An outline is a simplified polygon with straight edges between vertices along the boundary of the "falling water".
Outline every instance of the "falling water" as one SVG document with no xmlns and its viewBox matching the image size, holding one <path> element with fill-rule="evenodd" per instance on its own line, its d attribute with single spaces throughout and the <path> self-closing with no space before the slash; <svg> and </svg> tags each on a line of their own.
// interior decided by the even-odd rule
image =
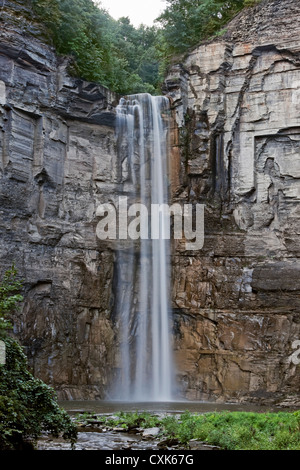
<svg viewBox="0 0 300 470">
<path fill-rule="evenodd" d="M 120 375 L 116 385 L 116 397 L 123 400 L 148 401 L 171 401 L 172 393 L 173 369 L 172 362 L 170 324 L 169 248 L 170 241 L 164 238 L 167 229 L 165 220 L 161 216 L 158 220 L 151 220 L 147 234 L 143 233 L 138 243 L 133 242 L 124 249 L 120 249 L 118 255 L 117 304 L 116 308 L 120 334 Z M 117 135 L 121 168 L 134 189 L 134 199 L 145 206 L 151 215 L 151 204 L 159 204 L 168 203 L 168 118 L 169 100 L 165 97 L 152 96 L 148 94 L 138 94 L 122 98 L 117 109 Z"/>
</svg>

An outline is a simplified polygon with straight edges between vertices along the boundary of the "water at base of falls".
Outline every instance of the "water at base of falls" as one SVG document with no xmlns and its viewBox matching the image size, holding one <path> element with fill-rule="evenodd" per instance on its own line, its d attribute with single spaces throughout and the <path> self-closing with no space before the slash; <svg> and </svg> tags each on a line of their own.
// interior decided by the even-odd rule
<svg viewBox="0 0 300 470">
<path fill-rule="evenodd" d="M 116 300 L 115 311 L 119 332 L 119 373 L 114 385 L 113 398 L 128 401 L 165 401 L 172 400 L 174 367 L 172 358 L 170 300 L 170 271 L 169 267 L 170 241 L 163 238 L 165 231 L 163 217 L 156 227 L 150 227 L 160 235 L 157 239 L 140 239 L 138 243 L 133 242 L 118 250 L 116 281 Z M 150 210 L 151 204 L 168 204 L 168 119 L 169 101 L 166 97 L 152 96 L 148 94 L 137 94 L 121 99 L 117 109 L 117 137 L 119 153 L 118 157 L 125 175 L 124 180 L 131 180 L 133 190 L 132 201 L 141 203 Z"/>
</svg>

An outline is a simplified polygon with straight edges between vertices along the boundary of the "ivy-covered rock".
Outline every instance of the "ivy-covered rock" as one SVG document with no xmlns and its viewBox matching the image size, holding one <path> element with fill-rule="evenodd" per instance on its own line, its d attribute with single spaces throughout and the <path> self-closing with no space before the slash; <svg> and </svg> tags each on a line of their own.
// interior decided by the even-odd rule
<svg viewBox="0 0 300 470">
<path fill-rule="evenodd" d="M 40 380 L 33 377 L 27 368 L 27 359 L 20 345 L 12 338 L 5 336 L 0 339 L 5 342 L 6 348 L 6 363 L 0 366 L 0 450 L 22 450 L 30 448 L 34 448 L 35 443 L 43 431 L 48 432 L 55 437 L 61 436 L 72 444 L 76 443 L 77 432 L 76 428 L 67 412 L 59 407 L 54 390 Z"/>
<path fill-rule="evenodd" d="M 13 327 L 8 317 L 7 316 L 14 310 L 18 307 L 18 303 L 22 301 L 24 297 L 19 293 L 22 288 L 22 282 L 18 279 L 18 275 L 17 270 L 14 265 L 5 272 L 1 281 L 0 286 L 0 330 L 6 330 Z"/>
</svg>

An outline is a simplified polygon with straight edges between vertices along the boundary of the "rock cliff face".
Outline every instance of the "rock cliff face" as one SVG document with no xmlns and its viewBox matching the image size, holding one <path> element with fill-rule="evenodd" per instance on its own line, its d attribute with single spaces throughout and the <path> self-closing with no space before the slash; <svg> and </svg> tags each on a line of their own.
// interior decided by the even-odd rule
<svg viewBox="0 0 300 470">
<path fill-rule="evenodd" d="M 165 92 L 171 97 L 175 114 L 171 182 L 174 201 L 205 203 L 205 243 L 202 250 L 186 252 L 182 243 L 174 243 L 172 257 L 174 332 L 178 382 L 182 396 L 192 399 L 271 402 L 286 399 L 295 401 L 299 388 L 299 366 L 291 358 L 294 340 L 300 340 L 300 245 L 299 241 L 300 161 L 300 16 L 297 0 L 268 0 L 259 7 L 241 13 L 228 27 L 225 35 L 194 49 L 181 63 L 173 66 L 165 82 Z M 96 210 L 99 203 L 113 201 L 121 194 L 131 194 L 132 182 L 128 179 L 127 162 L 117 160 L 114 128 L 116 96 L 104 87 L 69 77 L 66 61 L 58 58 L 43 39 L 43 34 L 28 9 L 28 1 L 4 1 L 1 10 L 0 53 L 0 195 L 1 273 L 14 262 L 25 281 L 25 303 L 15 317 L 15 333 L 25 346 L 34 374 L 54 386 L 60 398 L 105 398 L 112 375 L 118 363 L 113 313 L 115 285 L 115 250 L 113 244 L 101 242 L 96 237 Z"/>
<path fill-rule="evenodd" d="M 61 398 L 78 398 L 103 397 L 114 359 L 114 333 L 110 319 L 113 295 L 112 288 L 114 252 L 99 245 L 95 232 L 97 221 L 95 213 L 99 203 L 118 193 L 119 180 L 115 148 L 114 127 L 116 96 L 103 87 L 70 77 L 66 71 L 67 63 L 57 58 L 52 49 L 41 40 L 42 33 L 33 18 L 26 1 L 10 2 L 4 1 L 1 13 L 0 52 L 0 153 L 1 157 L 0 176 L 1 244 L 0 249 L 1 273 L 14 262 L 25 282 L 25 303 L 15 319 L 15 331 L 26 349 L 34 374 L 57 389 Z"/>
<path fill-rule="evenodd" d="M 178 144 L 180 157 L 174 158 L 179 171 L 173 183 L 174 200 L 206 203 L 205 222 L 205 244 L 201 252 L 185 252 L 180 244 L 175 247 L 173 267 L 173 298 L 176 321 L 176 343 L 178 368 L 184 394 L 193 399 L 277 400 L 281 397 L 291 395 L 291 401 L 299 392 L 299 366 L 289 359 L 293 352 L 292 343 L 300 338 L 299 301 L 300 166 L 300 18 L 298 1 L 289 0 L 263 1 L 258 7 L 241 12 L 229 25 L 225 34 L 216 40 L 202 44 L 190 53 L 186 59 L 171 68 L 166 81 L 166 91 L 172 98 L 179 130 Z"/>
</svg>

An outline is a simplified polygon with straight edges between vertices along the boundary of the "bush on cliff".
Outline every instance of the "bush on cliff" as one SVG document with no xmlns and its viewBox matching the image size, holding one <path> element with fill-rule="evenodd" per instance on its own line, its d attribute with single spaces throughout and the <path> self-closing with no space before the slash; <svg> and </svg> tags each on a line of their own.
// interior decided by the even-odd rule
<svg viewBox="0 0 300 470">
<path fill-rule="evenodd" d="M 17 307 L 18 303 L 24 299 L 20 293 L 22 286 L 21 282 L 17 276 L 17 271 L 14 265 L 4 273 L 3 278 L 0 284 L 0 331 L 5 330 L 12 328 L 12 325 L 8 317 L 11 312 Z"/>
<path fill-rule="evenodd" d="M 11 325 L 8 315 L 15 308 L 22 297 L 18 292 L 22 284 L 17 278 L 17 271 L 13 266 L 10 270 L 6 271 L 0 284 L 0 340 L 5 343 L 6 359 L 4 364 L 0 364 L 0 450 L 22 450 L 32 448 L 43 431 L 48 432 L 56 437 L 61 436 L 72 444 L 76 441 L 77 431 L 68 414 L 60 408 L 57 402 L 54 390 L 40 380 L 33 377 L 27 366 L 27 358 L 18 342 L 8 335 L 7 330 Z"/>
<path fill-rule="evenodd" d="M 55 393 L 51 388 L 40 380 L 33 377 L 31 373 L 27 370 L 27 359 L 20 345 L 14 340 L 8 337 L 2 338 L 6 346 L 6 365 L 0 365 L 0 450 L 23 450 L 32 447 L 43 431 L 48 432 L 55 437 L 61 436 L 72 443 L 76 442 L 76 429 L 69 416 L 65 411 L 60 408 L 56 400 Z"/>
</svg>

